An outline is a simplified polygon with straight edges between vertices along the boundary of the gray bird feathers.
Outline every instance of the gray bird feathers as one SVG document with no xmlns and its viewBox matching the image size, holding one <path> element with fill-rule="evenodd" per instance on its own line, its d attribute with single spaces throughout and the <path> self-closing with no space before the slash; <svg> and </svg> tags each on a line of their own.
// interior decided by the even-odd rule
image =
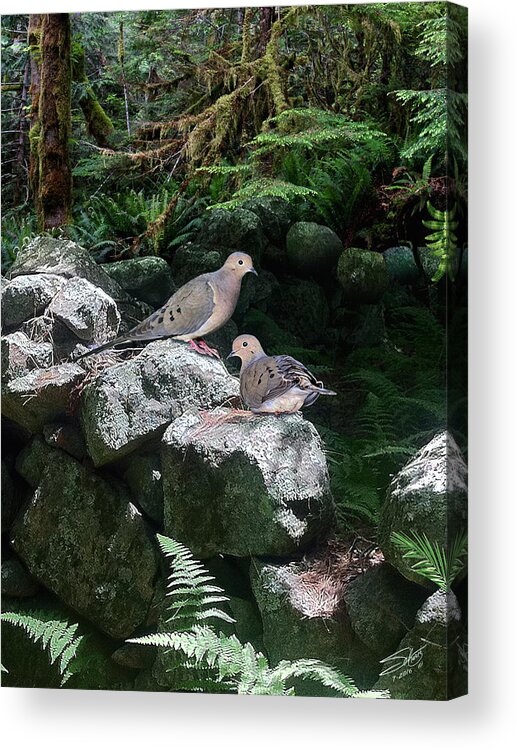
<svg viewBox="0 0 517 750">
<path fill-rule="evenodd" d="M 237 304 L 243 276 L 250 272 L 256 274 L 251 257 L 245 253 L 236 252 L 229 255 L 222 267 L 214 272 L 206 273 L 194 278 L 178 289 L 164 305 L 126 334 L 80 355 L 78 359 L 98 353 L 120 344 L 166 338 L 173 338 L 178 340 L 192 342 L 193 348 L 203 353 L 215 353 L 206 344 L 196 345 L 193 339 L 199 339 L 221 328 L 231 317 Z"/>
<path fill-rule="evenodd" d="M 303 407 L 312 405 L 320 395 L 334 396 L 336 393 L 324 387 L 304 365 L 288 355 L 268 356 L 256 337 L 244 334 L 234 340 L 230 355 L 241 358 L 240 387 L 242 400 L 251 411 L 258 414 L 271 413 L 295 413 Z"/>
</svg>

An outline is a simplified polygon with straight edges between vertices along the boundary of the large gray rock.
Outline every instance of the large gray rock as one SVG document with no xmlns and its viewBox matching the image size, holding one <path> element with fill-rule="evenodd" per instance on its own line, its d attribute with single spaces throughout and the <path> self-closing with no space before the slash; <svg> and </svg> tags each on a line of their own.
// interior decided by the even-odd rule
<svg viewBox="0 0 517 750">
<path fill-rule="evenodd" d="M 53 349 L 51 343 L 38 343 L 29 339 L 22 331 L 17 331 L 1 338 L 2 385 L 15 378 L 25 375 L 33 369 L 50 367 L 53 362 Z"/>
<path fill-rule="evenodd" d="M 296 222 L 291 227 L 287 235 L 287 256 L 295 271 L 305 274 L 314 274 L 321 275 L 333 269 L 337 265 L 338 259 L 343 249 L 343 244 L 334 231 L 328 227 L 314 222 Z"/>
<path fill-rule="evenodd" d="M 60 448 L 78 460 L 82 460 L 86 455 L 86 447 L 84 439 L 78 427 L 76 424 L 67 422 L 47 423 L 43 428 L 43 435 L 47 444 L 53 447 Z"/>
<path fill-rule="evenodd" d="M 53 360 L 57 363 L 70 358 L 74 355 L 79 353 L 78 346 L 84 346 L 75 333 L 56 317 L 45 312 L 41 315 L 24 323 L 21 330 L 29 339 L 35 343 L 42 343 L 51 345 L 53 352 Z"/>
<path fill-rule="evenodd" d="M 55 296 L 48 308 L 48 314 L 58 319 L 81 340 L 96 343 L 103 343 L 116 337 L 121 320 L 116 304 L 113 299 L 100 288 L 95 286 L 83 278 L 76 277 L 66 281 Z"/>
<path fill-rule="evenodd" d="M 361 642 L 380 658 L 389 655 L 413 624 L 418 610 L 426 598 L 426 592 L 418 586 L 410 583 L 400 576 L 390 565 L 384 563 L 370 568 L 347 584 L 344 595 L 347 610 L 353 630 Z"/>
<path fill-rule="evenodd" d="M 166 261 L 161 257 L 147 257 L 135 258 L 112 263 L 104 264 L 103 269 L 130 295 L 148 304 L 155 309 L 159 307 L 171 296 L 175 289 L 170 268 Z"/>
<path fill-rule="evenodd" d="M 172 261 L 172 269 L 176 283 L 180 286 L 195 277 L 203 273 L 216 271 L 223 263 L 226 257 L 224 252 L 216 248 L 211 244 L 206 247 L 200 244 L 191 242 L 187 242 L 175 251 Z"/>
<path fill-rule="evenodd" d="M 304 549 L 327 531 L 333 519 L 333 504 L 330 496 L 327 466 L 320 439 L 314 427 L 299 415 L 281 417 L 261 416 L 204 428 L 199 412 L 191 411 L 176 419 L 167 430 L 162 440 L 162 459 L 164 490 L 164 516 L 166 533 L 186 544 L 197 558 L 206 558 L 218 553 L 245 557 L 252 555 L 284 555 Z"/>
<path fill-rule="evenodd" d="M 153 593 L 153 585 L 157 570 L 157 559 L 149 531 L 141 515 L 133 504 L 128 501 L 122 485 L 106 481 L 60 450 L 49 447 L 38 437 L 22 453 L 17 462 L 18 471 L 34 489 L 30 502 L 18 517 L 12 531 L 12 545 L 31 573 L 64 602 L 114 638 L 127 638 L 145 621 Z"/>
<path fill-rule="evenodd" d="M 191 405 L 207 409 L 223 403 L 238 395 L 238 381 L 229 375 L 221 361 L 197 354 L 182 343 L 167 340 L 150 343 L 139 355 L 128 361 L 107 369 L 85 388 L 82 396 L 81 421 L 89 453 L 97 467 L 108 463 L 131 452 L 164 429 L 170 421 L 181 414 Z"/>
<path fill-rule="evenodd" d="M 383 256 L 379 253 L 355 248 L 348 248 L 340 255 L 337 272 L 338 280 L 344 291 L 346 303 L 353 303 L 372 304 L 378 302 L 383 295 L 388 285 L 388 274 Z"/>
<path fill-rule="evenodd" d="M 305 563 L 268 563 L 253 558 L 250 568 L 252 587 L 262 617 L 264 645 L 271 663 L 276 664 L 284 659 L 291 660 L 310 658 L 319 659 L 335 667 L 354 679 L 362 687 L 370 686 L 376 679 L 377 660 L 355 638 L 343 601 L 341 583 L 330 576 L 314 575 Z M 308 686 L 302 684 L 297 687 L 297 694 L 316 695 L 333 694 L 312 683 Z"/>
<path fill-rule="evenodd" d="M 53 421 L 67 412 L 71 405 L 71 399 L 73 391 L 80 385 L 86 374 L 84 370 L 76 364 L 65 363 L 44 369 L 34 369 L 24 376 L 12 379 L 5 386 L 2 393 L 2 414 L 31 432 L 39 432 L 47 422 Z"/>
<path fill-rule="evenodd" d="M 466 637 L 461 621 L 461 613 L 456 597 L 452 591 L 438 590 L 426 600 L 417 614 L 414 626 L 401 641 L 395 651 L 381 662 L 382 671 L 374 689 L 389 690 L 391 698 L 397 699 L 428 700 L 448 700 L 466 694 L 467 690 Z"/>
<path fill-rule="evenodd" d="M 49 304 L 63 283 L 63 279 L 58 275 L 42 273 L 14 278 L 10 281 L 2 280 L 2 299 L 1 303 L 3 328 L 12 329 L 26 321 L 39 315 Z"/>
<path fill-rule="evenodd" d="M 451 434 L 445 431 L 438 434 L 409 461 L 393 479 L 388 490 L 387 498 L 381 510 L 379 525 L 379 543 L 386 559 L 407 578 L 428 587 L 434 585 L 411 568 L 413 561 L 402 558 L 404 553 L 397 548 L 392 539 L 393 532 L 425 534 L 429 540 L 445 547 L 451 544 L 456 534 L 466 528 L 467 520 L 467 468 L 461 453 Z"/>
<path fill-rule="evenodd" d="M 36 238 L 20 250 L 10 270 L 11 278 L 31 274 L 54 274 L 67 278 L 79 277 L 87 280 L 95 286 L 99 287 L 112 297 L 116 299 L 120 296 L 121 288 L 94 260 L 89 251 L 72 241 L 41 236 Z"/>
</svg>

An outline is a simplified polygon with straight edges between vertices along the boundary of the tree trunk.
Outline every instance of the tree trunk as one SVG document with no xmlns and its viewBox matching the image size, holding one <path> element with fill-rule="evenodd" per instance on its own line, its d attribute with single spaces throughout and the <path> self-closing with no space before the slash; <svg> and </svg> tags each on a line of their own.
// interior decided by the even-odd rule
<svg viewBox="0 0 517 750">
<path fill-rule="evenodd" d="M 70 222 L 71 208 L 72 178 L 69 157 L 69 141 L 71 129 L 71 69 L 70 22 L 68 14 L 42 14 L 40 26 L 34 24 L 33 39 L 39 38 L 38 48 L 32 52 L 32 110 L 31 115 L 32 125 L 30 134 L 31 146 L 31 176 L 39 227 L 43 230 L 65 225 Z"/>
<path fill-rule="evenodd" d="M 84 49 L 78 44 L 76 44 L 72 69 L 74 81 L 84 84 L 79 101 L 79 103 L 85 119 L 88 133 L 94 138 L 98 145 L 104 148 L 109 146 L 109 137 L 113 131 L 113 125 L 111 120 L 106 113 L 97 99 L 94 92 L 89 83 L 85 68 L 85 56 Z"/>
<path fill-rule="evenodd" d="M 274 7 L 260 7 L 259 37 L 258 50 L 260 55 L 263 55 L 267 46 L 274 17 Z"/>
<path fill-rule="evenodd" d="M 30 69 L 31 79 L 30 90 L 31 102 L 29 138 L 30 148 L 29 184 L 32 195 L 35 201 L 38 193 L 39 163 L 38 153 L 39 127 L 40 72 L 41 48 L 41 30 L 43 14 L 33 14 L 29 16 L 28 35 L 28 40 L 30 56 Z"/>
</svg>

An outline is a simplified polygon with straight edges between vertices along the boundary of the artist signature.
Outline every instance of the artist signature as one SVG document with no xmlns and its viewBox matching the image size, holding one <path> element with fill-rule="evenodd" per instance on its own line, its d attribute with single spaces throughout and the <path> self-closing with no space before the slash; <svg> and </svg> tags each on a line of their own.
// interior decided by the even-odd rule
<svg viewBox="0 0 517 750">
<path fill-rule="evenodd" d="M 423 660 L 423 654 L 426 644 L 415 650 L 413 647 L 406 647 L 389 656 L 382 659 L 380 663 L 386 665 L 380 676 L 391 674 L 398 673 L 404 670 L 402 674 L 397 674 L 397 678 L 411 673 L 416 668 L 421 667 Z"/>
</svg>

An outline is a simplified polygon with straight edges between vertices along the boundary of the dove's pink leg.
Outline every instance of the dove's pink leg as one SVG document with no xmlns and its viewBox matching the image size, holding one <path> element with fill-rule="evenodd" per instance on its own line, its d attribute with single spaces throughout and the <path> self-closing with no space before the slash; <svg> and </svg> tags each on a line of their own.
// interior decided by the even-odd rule
<svg viewBox="0 0 517 750">
<path fill-rule="evenodd" d="M 198 353 L 206 355 L 215 357 L 219 359 L 221 358 L 217 350 L 208 346 L 204 340 L 200 339 L 197 341 L 193 340 L 189 341 L 189 345 Z"/>
</svg>

